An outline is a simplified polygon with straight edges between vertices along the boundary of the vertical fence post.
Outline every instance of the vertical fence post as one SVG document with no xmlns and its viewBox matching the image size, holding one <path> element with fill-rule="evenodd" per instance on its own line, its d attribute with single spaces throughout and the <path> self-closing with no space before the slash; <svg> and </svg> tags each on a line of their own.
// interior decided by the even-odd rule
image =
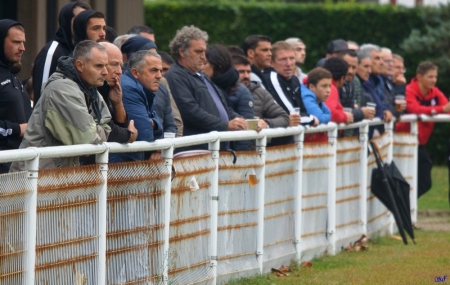
<svg viewBox="0 0 450 285">
<path fill-rule="evenodd" d="M 267 137 L 265 136 L 262 138 L 256 140 L 256 149 L 259 153 L 262 164 L 261 171 L 257 174 L 259 178 L 258 189 L 258 209 L 257 232 L 256 251 L 256 255 L 261 275 L 263 271 L 263 263 L 264 241 L 264 216 L 265 194 L 265 167 L 266 151 Z"/>
<path fill-rule="evenodd" d="M 330 145 L 332 155 L 329 160 L 329 174 L 328 179 L 329 183 L 328 188 L 328 226 L 327 233 L 329 245 L 328 254 L 332 255 L 336 255 L 336 170 L 337 148 L 337 134 L 338 130 L 336 125 L 335 129 L 328 131 L 328 141 Z"/>
<path fill-rule="evenodd" d="M 297 254 L 296 258 L 300 263 L 301 259 L 301 246 L 302 224 L 302 186 L 303 164 L 304 133 L 303 131 L 299 134 L 294 136 L 294 139 L 297 144 L 297 149 L 300 156 L 296 166 L 295 183 L 295 189 L 296 189 L 295 193 L 296 197 L 295 203 L 295 207 L 294 232 L 295 230 L 294 245 L 296 250 L 296 254 Z"/>
<path fill-rule="evenodd" d="M 37 226 L 36 222 L 37 208 L 37 184 L 38 180 L 39 160 L 39 155 L 36 153 L 36 157 L 30 161 L 26 161 L 26 168 L 28 171 L 28 179 L 32 186 L 32 194 L 29 201 L 27 209 L 27 222 L 28 220 L 27 229 L 26 250 L 25 271 L 26 269 L 25 278 L 25 284 L 35 284 L 35 271 L 36 249 L 36 232 Z"/>
<path fill-rule="evenodd" d="M 367 188 L 368 166 L 368 137 L 369 127 L 367 123 L 359 128 L 359 134 L 360 146 L 361 148 L 359 157 L 360 163 L 360 206 L 361 224 L 361 228 L 362 234 L 367 235 Z"/>
<path fill-rule="evenodd" d="M 218 189 L 219 177 L 218 179 L 219 162 L 220 138 L 215 141 L 210 143 L 209 144 L 209 150 L 211 151 L 211 155 L 215 165 L 215 170 L 214 170 L 211 182 L 211 190 L 210 194 L 211 198 L 211 239 L 210 243 L 211 247 L 210 251 L 211 255 L 210 260 L 210 264 L 212 268 L 213 276 L 213 283 L 211 284 L 216 284 L 217 276 L 217 259 L 218 246 L 217 242 L 218 228 L 218 204 L 219 196 Z"/>
<path fill-rule="evenodd" d="M 385 123 L 385 131 L 388 138 L 388 149 L 387 158 L 385 162 L 387 164 L 388 164 L 392 163 L 393 159 L 393 130 L 394 122 L 393 119 L 390 123 Z M 394 216 L 389 212 L 388 212 L 390 216 L 389 235 L 393 235 L 395 231 L 395 223 Z"/>
<path fill-rule="evenodd" d="M 107 185 L 108 163 L 108 154 L 109 154 L 107 146 L 104 144 L 105 148 L 105 152 L 96 155 L 96 163 L 98 163 L 103 177 L 104 178 L 104 182 L 100 191 L 99 196 L 98 212 L 99 240 L 98 265 L 97 284 L 102 285 L 106 284 L 106 244 L 107 240 L 106 236 L 107 230 Z"/>
<path fill-rule="evenodd" d="M 171 182 L 172 178 L 171 173 L 172 173 L 173 157 L 173 145 L 170 148 L 162 150 L 162 158 L 165 160 L 165 164 L 168 170 L 170 175 L 166 181 L 164 185 L 165 194 L 164 199 L 164 241 L 163 250 L 164 254 L 163 269 L 163 284 L 166 285 L 168 284 L 168 273 L 170 264 L 169 263 L 169 248 L 170 226 L 171 199 Z"/>
<path fill-rule="evenodd" d="M 412 182 L 413 188 L 412 193 L 410 193 L 410 199 L 411 213 L 412 223 L 414 226 L 417 222 L 418 205 L 417 201 L 418 191 L 417 186 L 418 188 L 418 176 L 417 178 L 418 170 L 418 125 L 417 121 L 412 121 L 414 122 L 411 122 L 410 132 L 415 138 L 415 145 L 413 155 L 413 160 L 411 163 L 412 170 L 413 176 Z"/>
</svg>

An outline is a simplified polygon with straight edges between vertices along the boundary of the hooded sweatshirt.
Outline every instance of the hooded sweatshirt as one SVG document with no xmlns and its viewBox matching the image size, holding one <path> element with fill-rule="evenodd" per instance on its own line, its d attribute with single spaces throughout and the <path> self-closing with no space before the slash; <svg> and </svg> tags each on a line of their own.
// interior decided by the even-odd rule
<svg viewBox="0 0 450 285">
<path fill-rule="evenodd" d="M 74 46 L 75 46 L 80 42 L 88 39 L 87 32 L 87 25 L 92 15 L 98 11 L 92 10 L 86 10 L 81 12 L 74 18 L 73 26 L 74 34 Z"/>
<path fill-rule="evenodd" d="M 72 41 L 71 22 L 73 17 L 73 12 L 74 6 L 78 3 L 74 2 L 71 2 L 63 6 L 59 14 L 59 27 L 55 35 L 54 39 L 45 45 L 38 54 L 35 60 L 32 75 L 33 79 L 34 105 L 39 101 L 42 84 L 47 81 L 50 76 L 56 69 L 59 57 L 70 55 L 74 48 L 74 45 Z"/>
<path fill-rule="evenodd" d="M 31 114 L 31 103 L 27 93 L 18 79 L 15 75 L 11 73 L 11 68 L 12 64 L 6 59 L 4 51 L 4 43 L 9 29 L 13 26 L 19 25 L 22 26 L 21 23 L 8 19 L 0 20 L 0 150 L 17 149 L 22 141 L 22 137 L 20 137 L 20 124 L 24 124 L 28 122 Z"/>
<path fill-rule="evenodd" d="M 332 122 L 341 123 L 347 123 L 347 116 L 344 112 L 343 108 L 340 102 L 339 101 L 339 93 L 334 80 L 332 80 L 332 83 L 330 95 L 328 99 L 327 99 L 325 103 L 327 107 L 328 107 L 331 113 L 331 120 Z"/>
<path fill-rule="evenodd" d="M 418 78 L 413 78 L 410 83 L 406 87 L 406 98 L 407 104 L 406 113 L 432 115 L 433 109 L 437 113 L 444 113 L 443 106 L 447 104 L 448 100 L 442 92 L 437 87 L 433 87 L 425 96 L 421 93 L 417 79 Z M 434 122 L 424 122 L 418 121 L 418 129 L 419 133 L 418 135 L 419 145 L 425 145 L 427 142 L 433 130 L 434 126 Z M 396 123 L 396 130 L 402 132 L 410 132 L 410 123 Z"/>
</svg>

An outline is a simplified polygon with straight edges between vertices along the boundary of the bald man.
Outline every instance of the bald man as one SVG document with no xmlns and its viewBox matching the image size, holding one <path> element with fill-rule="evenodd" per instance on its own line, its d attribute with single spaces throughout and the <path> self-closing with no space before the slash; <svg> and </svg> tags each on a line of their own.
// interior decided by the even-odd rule
<svg viewBox="0 0 450 285">
<path fill-rule="evenodd" d="M 108 139 L 108 142 L 130 143 L 135 141 L 137 137 L 137 132 L 133 120 L 129 121 L 125 111 L 122 100 L 122 90 L 120 82 L 120 76 L 122 73 L 122 67 L 123 63 L 121 50 L 113 44 L 106 42 L 101 42 L 100 44 L 105 47 L 108 58 L 108 62 L 107 69 L 108 73 L 105 78 L 105 82 L 103 86 L 98 88 L 99 93 L 103 96 L 104 101 L 105 101 L 112 116 L 114 127 L 111 126 L 112 131 Z"/>
</svg>

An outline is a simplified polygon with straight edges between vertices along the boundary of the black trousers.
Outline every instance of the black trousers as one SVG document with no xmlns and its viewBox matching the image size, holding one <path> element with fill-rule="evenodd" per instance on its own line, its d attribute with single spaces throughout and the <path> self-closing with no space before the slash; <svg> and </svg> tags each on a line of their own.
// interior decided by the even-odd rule
<svg viewBox="0 0 450 285">
<path fill-rule="evenodd" d="M 9 162 L 7 163 L 0 163 L 0 174 L 8 173 L 9 171 L 9 167 L 10 169 L 11 163 Z"/>
<path fill-rule="evenodd" d="M 419 146 L 418 149 L 418 197 L 422 196 L 424 194 L 430 190 L 432 185 L 431 172 L 432 166 L 432 162 L 426 151 L 426 150 L 425 146 Z"/>
</svg>

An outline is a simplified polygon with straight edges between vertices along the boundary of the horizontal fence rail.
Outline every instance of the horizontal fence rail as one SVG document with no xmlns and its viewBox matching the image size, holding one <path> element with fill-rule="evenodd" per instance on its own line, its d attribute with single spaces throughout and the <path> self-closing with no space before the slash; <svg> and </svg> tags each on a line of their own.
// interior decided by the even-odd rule
<svg viewBox="0 0 450 285">
<path fill-rule="evenodd" d="M 221 132 L 130 144 L 104 143 L 100 145 L 80 145 L 0 151 L 0 162 L 25 161 L 28 171 L 0 175 L 0 225 L 0 284 L 217 284 L 234 278 L 266 272 L 292 260 L 308 260 L 326 253 L 333 255 L 364 234 L 370 237 L 394 233 L 395 225 L 392 215 L 371 192 L 371 172 L 376 166 L 372 150 L 368 147 L 370 127 L 385 123 L 378 119 L 347 125 L 330 123 L 313 128 L 303 126 L 256 131 Z M 400 121 L 412 123 L 410 133 L 393 132 L 394 122 L 385 125 L 385 133 L 373 139 L 386 163 L 394 161 L 410 185 L 410 204 L 413 223 L 417 222 L 417 121 L 450 122 L 449 115 L 427 116 L 404 115 Z M 82 167 L 39 170 L 39 158 L 96 155 L 96 164 Z M 112 153 L 161 150 L 162 160 L 108 164 L 108 155 Z M 255 150 L 235 153 L 219 151 L 221 141 L 254 140 Z M 328 142 L 304 143 L 304 134 L 327 132 Z M 282 136 L 293 136 L 295 143 L 289 145 L 268 147 L 270 139 Z M 209 150 L 176 153 L 176 148 L 209 143 Z"/>
</svg>

